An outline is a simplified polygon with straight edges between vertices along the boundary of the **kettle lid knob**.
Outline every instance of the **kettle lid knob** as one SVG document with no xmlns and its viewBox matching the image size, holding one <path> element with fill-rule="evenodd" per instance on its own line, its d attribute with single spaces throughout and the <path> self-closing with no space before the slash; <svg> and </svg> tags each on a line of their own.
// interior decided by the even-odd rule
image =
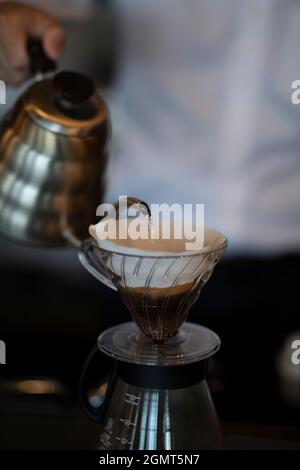
<svg viewBox="0 0 300 470">
<path fill-rule="evenodd" d="M 54 89 L 57 103 L 64 109 L 73 109 L 87 102 L 95 93 L 95 89 L 93 81 L 87 77 L 77 72 L 65 71 L 57 73 L 53 80 Z"/>
<path fill-rule="evenodd" d="M 62 71 L 53 76 L 34 82 L 19 99 L 20 106 L 30 117 L 35 123 L 54 133 L 66 135 L 76 135 L 81 136 L 93 133 L 100 128 L 104 128 L 110 125 L 109 112 L 108 108 L 105 102 L 96 91 L 93 81 L 78 72 L 66 71 Z M 19 112 L 18 107 L 15 112 Z"/>
</svg>

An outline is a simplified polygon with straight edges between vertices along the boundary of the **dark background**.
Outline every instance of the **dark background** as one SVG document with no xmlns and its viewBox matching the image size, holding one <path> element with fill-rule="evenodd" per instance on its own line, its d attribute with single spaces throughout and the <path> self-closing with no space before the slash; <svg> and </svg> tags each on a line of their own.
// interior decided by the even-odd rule
<svg viewBox="0 0 300 470">
<path fill-rule="evenodd" d="M 129 319 L 129 315 L 116 293 L 104 287 L 94 279 L 80 266 L 75 250 L 34 250 L 0 239 L 0 337 L 7 345 L 7 364 L 0 366 L 0 449 L 38 448 L 95 448 L 97 440 L 97 425 L 91 422 L 80 409 L 77 392 L 79 375 L 86 357 L 103 329 Z M 291 339 L 300 338 L 299 289 L 300 257 L 288 254 L 274 258 L 225 258 L 219 265 L 191 311 L 188 319 L 212 328 L 221 336 L 222 347 L 210 365 L 210 387 L 224 431 L 226 448 L 300 448 L 300 366 L 291 365 Z M 100 12 L 83 24 L 66 24 L 69 35 L 65 57 L 59 67 L 82 71 L 107 90 L 113 76 L 116 41 L 112 40 L 117 29 L 108 9 L 99 2 Z M 9 90 L 7 106 L 1 107 L 0 112 L 8 112 L 20 90 Z M 30 380 L 50 381 L 52 385 L 49 390 L 30 385 Z M 102 374 L 101 363 L 95 378 L 95 385 Z"/>
<path fill-rule="evenodd" d="M 48 270 L 4 266 L 0 273 L 1 293 L 1 338 L 7 345 L 7 365 L 0 366 L 0 448 L 94 448 L 97 436 L 97 426 L 84 416 L 79 407 L 77 394 L 79 375 L 86 357 L 103 329 L 130 319 L 129 315 L 116 293 L 103 286 L 80 267 L 75 250 L 70 249 L 68 257 L 74 265 L 77 276 L 61 276 Z M 222 346 L 210 368 L 210 385 L 229 448 L 300 447 L 300 395 L 299 366 L 292 366 L 293 375 L 288 374 L 291 354 L 289 335 L 299 329 L 299 314 L 297 310 L 299 258 L 292 256 L 270 259 L 226 259 L 221 262 L 190 312 L 189 320 L 205 325 L 215 330 L 221 336 Z M 15 383 L 33 379 L 55 379 L 56 390 L 51 393 L 38 393 L 34 389 L 26 393 L 16 389 Z M 102 376 L 101 361 L 93 379 L 96 385 Z M 66 256 L 65 250 L 55 250 L 56 259 Z"/>
</svg>

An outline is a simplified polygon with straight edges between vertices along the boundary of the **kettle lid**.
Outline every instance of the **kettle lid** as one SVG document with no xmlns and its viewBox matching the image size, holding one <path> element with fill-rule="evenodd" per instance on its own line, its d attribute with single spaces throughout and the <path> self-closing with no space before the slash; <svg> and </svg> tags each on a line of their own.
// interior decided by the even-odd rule
<svg viewBox="0 0 300 470">
<path fill-rule="evenodd" d="M 48 130 L 55 133 L 80 136 L 92 133 L 95 129 L 107 123 L 109 114 L 108 109 L 103 99 L 95 92 L 95 88 L 93 82 L 88 78 L 81 74 L 74 72 L 65 71 L 57 74 L 54 77 L 35 82 L 25 93 L 22 98 L 23 105 L 26 111 L 31 117 L 37 123 Z"/>
</svg>

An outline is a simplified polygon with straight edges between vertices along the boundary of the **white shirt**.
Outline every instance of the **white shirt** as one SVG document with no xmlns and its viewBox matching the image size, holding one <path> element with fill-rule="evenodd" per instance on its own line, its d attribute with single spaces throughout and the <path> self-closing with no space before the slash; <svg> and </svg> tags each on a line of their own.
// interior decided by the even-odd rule
<svg viewBox="0 0 300 470">
<path fill-rule="evenodd" d="M 116 130 L 109 172 L 109 188 L 106 200 L 113 201 L 124 194 L 142 198 L 149 202 L 204 203 L 206 224 L 223 231 L 228 237 L 232 251 L 277 252 L 298 249 L 300 245 L 300 108 L 291 103 L 291 82 L 300 78 L 300 0 L 119 0 L 121 39 L 120 61 L 116 85 L 118 92 L 117 113 L 112 112 L 112 123 Z"/>
</svg>

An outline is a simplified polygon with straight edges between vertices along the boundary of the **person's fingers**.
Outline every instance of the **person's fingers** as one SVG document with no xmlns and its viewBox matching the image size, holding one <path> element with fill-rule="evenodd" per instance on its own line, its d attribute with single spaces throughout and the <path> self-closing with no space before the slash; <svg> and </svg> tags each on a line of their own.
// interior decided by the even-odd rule
<svg viewBox="0 0 300 470">
<path fill-rule="evenodd" d="M 62 56 L 66 36 L 65 32 L 57 20 L 44 12 L 33 7 L 29 7 L 11 2 L 0 3 L 0 70 L 1 74 L 7 83 L 17 85 L 29 77 L 29 59 L 27 47 L 28 40 L 31 38 L 37 38 L 41 40 L 46 54 L 53 60 L 57 61 Z"/>
<path fill-rule="evenodd" d="M 45 52 L 51 59 L 56 61 L 60 59 L 63 53 L 66 39 L 66 33 L 61 27 L 57 26 L 56 27 L 49 29 L 43 37 L 43 44 Z"/>
<path fill-rule="evenodd" d="M 6 64 L 0 67 L 1 69 L 1 74 L 0 79 L 3 80 L 8 85 L 16 86 L 20 84 L 24 81 L 29 78 L 30 75 L 28 67 L 17 67 L 13 68 L 9 63 L 9 66 L 6 62 Z"/>
<path fill-rule="evenodd" d="M 27 32 L 29 36 L 41 39 L 46 53 L 50 58 L 54 60 L 58 60 L 62 55 L 66 38 L 66 34 L 64 30 L 58 21 L 53 17 L 38 10 L 34 10 L 34 16 L 30 19 L 28 18 L 27 28 Z"/>
<path fill-rule="evenodd" d="M 9 72 L 8 70 L 6 83 L 13 86 L 18 86 L 30 77 L 30 73 L 29 72 L 28 67 L 26 68 L 22 68 L 14 69 L 10 71 Z"/>
<path fill-rule="evenodd" d="M 8 63 L 9 68 L 17 70 L 24 69 L 28 68 L 28 57 L 26 41 L 26 36 L 23 30 L 18 30 L 12 31 L 11 37 L 5 41 L 5 53 Z"/>
<path fill-rule="evenodd" d="M 26 36 L 22 30 L 18 30 L 13 27 L 12 26 L 10 35 L 3 34 L 2 41 L 1 68 L 2 76 L 6 76 L 7 84 L 16 85 L 28 78 L 29 74 L 29 63 L 26 42 Z"/>
</svg>

